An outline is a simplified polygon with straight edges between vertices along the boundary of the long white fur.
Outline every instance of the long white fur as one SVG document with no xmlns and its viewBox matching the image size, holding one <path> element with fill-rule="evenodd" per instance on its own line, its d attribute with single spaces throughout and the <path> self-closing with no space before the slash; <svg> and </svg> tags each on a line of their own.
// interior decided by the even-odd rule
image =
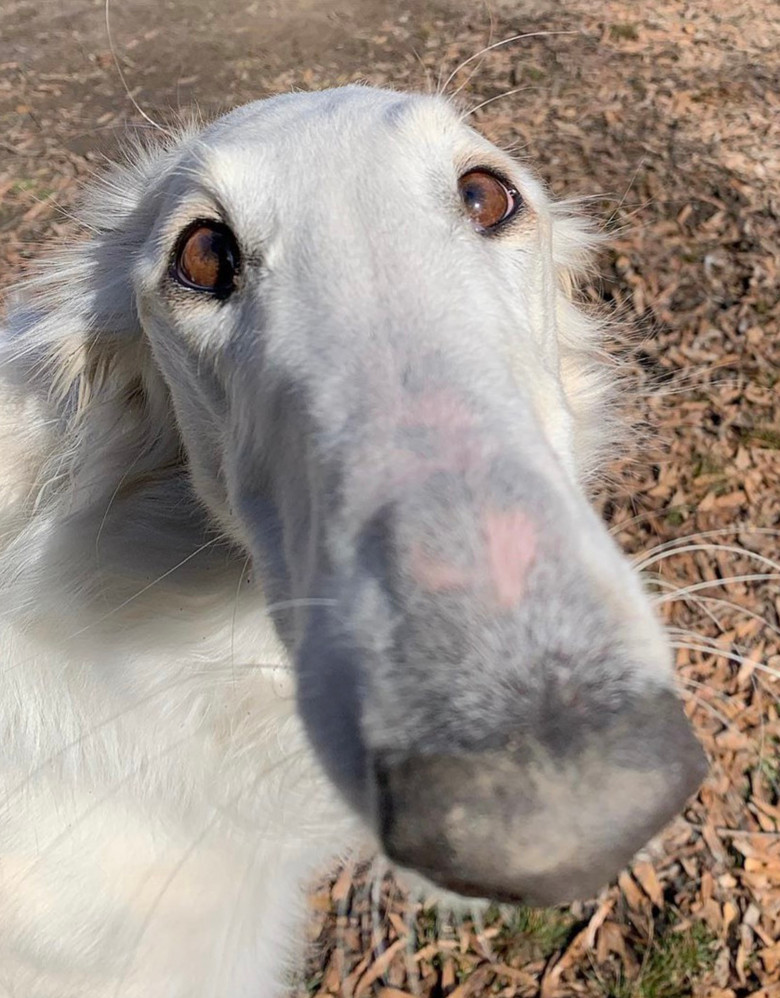
<svg viewBox="0 0 780 998">
<path fill-rule="evenodd" d="M 145 151 L 93 188 L 83 201 L 87 238 L 53 259 L 14 298 L 0 343 L 3 377 L 0 401 L 0 724 L 3 741 L 0 789 L 0 994 L 22 998 L 268 998 L 279 993 L 298 951 L 306 885 L 313 876 L 367 837 L 322 776 L 296 717 L 289 664 L 273 630 L 273 607 L 261 614 L 259 581 L 249 577 L 246 559 L 203 508 L 186 508 L 200 542 L 141 534 L 122 538 L 90 520 L 91 550 L 79 548 L 79 518 L 100 507 L 106 520 L 124 492 L 178 481 L 182 446 L 167 394 L 146 343 L 139 337 L 126 270 L 135 248 L 119 240 L 94 253 L 103 233 L 121 233 L 192 132 L 168 146 Z M 536 208 L 550 220 L 552 257 L 547 308 L 558 331 L 561 388 L 569 413 L 552 393 L 540 398 L 542 420 L 568 420 L 561 449 L 570 452 L 580 478 L 590 473 L 612 432 L 607 400 L 611 378 L 600 352 L 600 326 L 571 302 L 571 289 L 594 243 L 587 224 L 552 203 L 528 174 Z M 114 550 L 137 552 L 132 569 L 112 560 Z M 143 382 L 146 405 L 134 409 L 134 384 Z M 518 340 L 518 365 L 529 363 Z"/>
</svg>

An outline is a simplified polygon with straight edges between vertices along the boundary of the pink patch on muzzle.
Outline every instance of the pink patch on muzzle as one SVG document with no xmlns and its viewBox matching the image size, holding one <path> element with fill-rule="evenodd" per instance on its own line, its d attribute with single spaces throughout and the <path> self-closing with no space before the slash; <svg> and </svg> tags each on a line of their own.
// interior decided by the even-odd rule
<svg viewBox="0 0 780 998">
<path fill-rule="evenodd" d="M 496 601 L 503 608 L 509 608 L 519 602 L 524 596 L 529 571 L 536 557 L 537 531 L 530 517 L 520 510 L 506 510 L 488 509 L 483 513 L 482 522 L 486 545 L 489 577 Z"/>
<path fill-rule="evenodd" d="M 433 593 L 470 588 L 486 588 L 492 600 L 502 609 L 509 609 L 520 601 L 525 593 L 528 575 L 536 556 L 536 529 L 530 517 L 522 511 L 490 508 L 482 513 L 481 522 L 485 558 L 480 559 L 481 564 L 471 567 L 460 566 L 438 556 L 427 553 L 421 543 L 413 545 L 410 552 L 410 568 L 412 576 L 418 584 Z"/>
<path fill-rule="evenodd" d="M 412 576 L 416 582 L 428 591 L 434 593 L 467 588 L 473 581 L 473 572 L 426 552 L 422 544 L 417 543 L 412 546 L 410 553 L 410 568 Z"/>
<path fill-rule="evenodd" d="M 411 545 L 409 569 L 414 581 L 431 593 L 471 589 L 502 609 L 509 609 L 520 601 L 525 594 L 528 574 L 537 555 L 537 529 L 530 516 L 518 509 L 502 509 L 488 504 L 475 510 L 474 530 L 479 532 L 474 545 L 467 545 L 467 549 L 475 552 L 474 562 L 458 564 L 445 555 L 431 552 L 423 542 Z M 406 399 L 398 425 L 403 429 L 434 429 L 437 448 L 430 456 L 420 457 L 410 449 L 401 447 L 394 452 L 394 472 L 387 476 L 394 488 L 417 485 L 439 471 L 472 476 L 488 466 L 495 453 L 495 446 L 488 435 L 479 432 L 479 419 L 464 401 L 445 388 Z"/>
</svg>

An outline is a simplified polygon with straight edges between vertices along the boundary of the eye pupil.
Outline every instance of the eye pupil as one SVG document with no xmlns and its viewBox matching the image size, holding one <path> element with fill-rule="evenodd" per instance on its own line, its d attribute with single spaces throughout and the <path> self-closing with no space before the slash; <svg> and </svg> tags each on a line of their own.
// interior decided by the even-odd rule
<svg viewBox="0 0 780 998">
<path fill-rule="evenodd" d="M 231 230 L 221 222 L 199 221 L 189 226 L 180 237 L 175 254 L 172 273 L 177 282 L 191 289 L 225 296 L 233 290 L 239 263 L 237 244 Z"/>
<path fill-rule="evenodd" d="M 458 183 L 460 196 L 468 216 L 478 229 L 484 231 L 493 229 L 516 212 L 522 203 L 519 193 L 494 174 L 486 170 L 479 169 L 467 172 L 460 178 Z"/>
</svg>

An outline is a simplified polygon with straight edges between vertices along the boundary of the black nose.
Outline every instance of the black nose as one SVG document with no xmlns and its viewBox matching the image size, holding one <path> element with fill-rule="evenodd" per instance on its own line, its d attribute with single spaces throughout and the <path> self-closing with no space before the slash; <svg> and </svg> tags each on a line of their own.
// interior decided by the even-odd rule
<svg viewBox="0 0 780 998">
<path fill-rule="evenodd" d="M 520 743 L 466 753 L 396 757 L 386 754 L 375 759 L 378 825 L 386 855 L 400 864 L 418 871 L 437 884 L 461 894 L 548 906 L 590 896 L 616 875 L 639 848 L 676 814 L 706 774 L 706 760 L 673 693 L 663 690 L 649 694 L 615 713 L 606 726 L 567 741 L 559 735 L 550 743 L 524 736 Z"/>
</svg>

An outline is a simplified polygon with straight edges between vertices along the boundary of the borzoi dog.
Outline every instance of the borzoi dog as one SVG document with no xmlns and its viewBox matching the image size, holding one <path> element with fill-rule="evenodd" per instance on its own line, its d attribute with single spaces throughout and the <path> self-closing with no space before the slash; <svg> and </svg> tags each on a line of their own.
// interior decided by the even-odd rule
<svg viewBox="0 0 780 998">
<path fill-rule="evenodd" d="M 598 323 L 572 302 L 571 287 L 593 243 L 585 224 L 551 201 L 529 171 L 471 130 L 446 100 L 352 86 L 252 103 L 111 173 L 85 200 L 87 237 L 42 268 L 13 301 L 2 337 L 0 627 L 3 749 L 0 836 L 0 993 L 18 998 L 267 998 L 283 991 L 310 876 L 363 840 L 439 889 L 465 896 L 550 904 L 593 894 L 679 809 L 703 776 L 703 757 L 674 692 L 668 645 L 635 575 L 586 501 L 581 483 L 613 435 L 608 399 L 612 377 L 600 351 Z"/>
</svg>

